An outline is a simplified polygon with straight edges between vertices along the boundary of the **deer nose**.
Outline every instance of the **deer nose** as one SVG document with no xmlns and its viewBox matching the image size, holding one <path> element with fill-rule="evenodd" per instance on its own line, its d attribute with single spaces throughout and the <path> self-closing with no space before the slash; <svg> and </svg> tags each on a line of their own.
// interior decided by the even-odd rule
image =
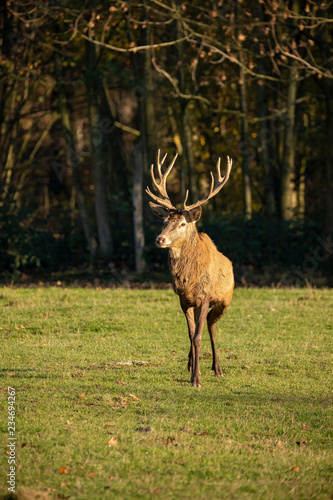
<svg viewBox="0 0 333 500">
<path fill-rule="evenodd" d="M 157 236 L 157 237 L 155 241 L 157 246 L 160 246 L 164 244 L 165 242 L 165 238 L 162 236 Z"/>
</svg>

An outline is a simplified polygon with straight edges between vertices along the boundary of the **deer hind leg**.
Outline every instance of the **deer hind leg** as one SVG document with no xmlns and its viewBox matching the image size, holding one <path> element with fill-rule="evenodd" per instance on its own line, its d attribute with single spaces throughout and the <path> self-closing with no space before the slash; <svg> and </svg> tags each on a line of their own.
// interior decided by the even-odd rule
<svg viewBox="0 0 333 500">
<path fill-rule="evenodd" d="M 211 342 L 213 359 L 212 369 L 215 373 L 215 375 L 219 377 L 223 376 L 223 374 L 219 363 L 218 356 L 216 348 L 215 339 L 215 327 L 216 323 L 223 315 L 227 309 L 227 305 L 225 303 L 221 303 L 214 306 L 208 314 L 207 319 L 207 324 Z"/>
</svg>

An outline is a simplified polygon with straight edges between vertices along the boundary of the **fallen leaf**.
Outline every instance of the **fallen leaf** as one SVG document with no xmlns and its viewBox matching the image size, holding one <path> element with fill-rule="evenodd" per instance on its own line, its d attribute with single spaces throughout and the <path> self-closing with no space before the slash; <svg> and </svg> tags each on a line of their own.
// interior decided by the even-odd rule
<svg viewBox="0 0 333 500">
<path fill-rule="evenodd" d="M 133 394 L 129 394 L 130 397 L 135 400 L 140 401 L 141 401 L 138 397 Z"/>
<path fill-rule="evenodd" d="M 83 392 L 80 396 L 80 398 L 84 398 L 86 394 L 84 393 Z"/>
<path fill-rule="evenodd" d="M 96 475 L 96 472 L 91 472 L 87 474 L 87 476 L 92 477 Z"/>
<path fill-rule="evenodd" d="M 165 441 L 165 444 L 168 445 L 174 445 L 175 443 L 175 438 L 168 436 Z"/>
<path fill-rule="evenodd" d="M 186 426 L 181 429 L 181 430 L 185 432 L 188 432 L 192 430 L 190 427 Z"/>
<path fill-rule="evenodd" d="M 305 424 L 303 424 L 303 429 L 306 430 L 311 430 L 313 429 L 309 426 Z"/>
<path fill-rule="evenodd" d="M 140 432 L 150 432 L 153 430 L 149 427 L 139 427 L 135 429 L 135 431 Z"/>
<path fill-rule="evenodd" d="M 107 423 L 107 425 L 106 423 L 104 427 L 106 428 L 109 427 L 115 427 L 115 424 Z"/>
<path fill-rule="evenodd" d="M 295 443 L 299 446 L 306 446 L 306 444 L 309 444 L 307 443 L 312 442 L 312 440 L 308 441 L 304 440 L 302 441 L 298 441 Z"/>
<path fill-rule="evenodd" d="M 159 488 L 160 489 L 156 489 L 152 490 L 151 494 L 158 494 L 162 492 L 163 490 Z"/>
<path fill-rule="evenodd" d="M 299 466 L 296 466 L 292 467 L 291 471 L 294 472 L 299 472 Z"/>
<path fill-rule="evenodd" d="M 205 432 L 199 432 L 194 434 L 194 435 L 199 436 L 204 436 L 208 435 L 208 432 L 204 431 Z"/>
<path fill-rule="evenodd" d="M 170 352 L 174 354 L 177 352 L 173 350 Z"/>
<path fill-rule="evenodd" d="M 108 444 L 110 446 L 117 446 L 118 444 L 118 440 L 117 438 L 113 438 L 113 437 L 109 439 Z"/>
<path fill-rule="evenodd" d="M 68 474 L 69 472 L 69 467 L 67 466 L 63 467 L 62 465 L 58 471 L 59 474 Z"/>
<path fill-rule="evenodd" d="M 73 424 L 74 423 L 69 420 L 67 420 L 67 424 L 70 425 L 71 425 Z"/>
<path fill-rule="evenodd" d="M 116 380 L 116 384 L 121 385 L 130 385 L 126 382 L 118 380 L 117 382 Z"/>
<path fill-rule="evenodd" d="M 28 443 L 22 443 L 20 444 L 21 448 L 22 448 L 28 445 L 26 444 Z"/>
</svg>

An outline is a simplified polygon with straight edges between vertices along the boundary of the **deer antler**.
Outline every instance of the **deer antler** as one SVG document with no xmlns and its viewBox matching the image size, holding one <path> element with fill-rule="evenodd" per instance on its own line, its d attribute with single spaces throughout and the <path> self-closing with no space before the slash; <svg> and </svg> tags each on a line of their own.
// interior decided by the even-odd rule
<svg viewBox="0 0 333 500">
<path fill-rule="evenodd" d="M 227 169 L 226 173 L 224 177 L 221 176 L 220 167 L 221 159 L 219 158 L 216 166 L 218 175 L 218 181 L 214 189 L 214 176 L 212 172 L 210 172 L 211 176 L 211 184 L 209 193 L 206 197 L 193 204 L 189 206 L 185 205 L 188 198 L 189 191 L 187 190 L 183 206 L 183 210 L 189 211 L 195 208 L 200 206 L 218 193 L 226 183 L 228 181 L 232 166 L 232 160 L 228 155 L 227 160 Z"/>
<path fill-rule="evenodd" d="M 160 150 L 158 150 L 157 162 L 157 166 L 159 177 L 159 184 L 156 180 L 154 174 L 154 164 L 151 165 L 151 175 L 153 183 L 158 192 L 161 197 L 155 196 L 150 190 L 148 186 L 146 189 L 147 194 L 152 197 L 152 199 L 160 205 L 165 207 L 169 209 L 175 209 L 170 200 L 166 190 L 166 181 L 168 176 L 174 165 L 178 155 L 177 153 L 174 158 L 171 162 L 169 166 L 162 176 L 161 168 L 167 156 L 167 153 L 160 161 Z"/>
</svg>

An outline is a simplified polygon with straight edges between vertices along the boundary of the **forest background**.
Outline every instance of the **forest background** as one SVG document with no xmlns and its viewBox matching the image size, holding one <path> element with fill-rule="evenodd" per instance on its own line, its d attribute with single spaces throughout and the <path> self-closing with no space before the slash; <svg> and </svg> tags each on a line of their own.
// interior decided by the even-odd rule
<svg viewBox="0 0 333 500">
<path fill-rule="evenodd" d="M 116 282 L 160 279 L 167 270 L 167 255 L 153 245 L 161 225 L 150 213 L 145 187 L 151 185 L 150 169 L 159 148 L 171 160 L 177 152 L 179 157 L 169 178 L 168 191 L 174 203 L 181 203 L 189 186 L 190 201 L 199 199 L 207 190 L 219 156 L 225 169 L 227 154 L 234 160 L 229 182 L 220 194 L 205 206 L 200 227 L 211 236 L 217 245 L 234 263 L 237 283 L 280 286 L 312 284 L 320 286 L 332 285 L 333 169 L 333 10 L 331 2 L 306 0 L 202 1 L 145 0 L 141 1 L 64 1 L 8 0 L 0 5 L 0 270 L 2 282 L 30 282 L 43 276 L 52 281 L 80 278 Z"/>
</svg>

